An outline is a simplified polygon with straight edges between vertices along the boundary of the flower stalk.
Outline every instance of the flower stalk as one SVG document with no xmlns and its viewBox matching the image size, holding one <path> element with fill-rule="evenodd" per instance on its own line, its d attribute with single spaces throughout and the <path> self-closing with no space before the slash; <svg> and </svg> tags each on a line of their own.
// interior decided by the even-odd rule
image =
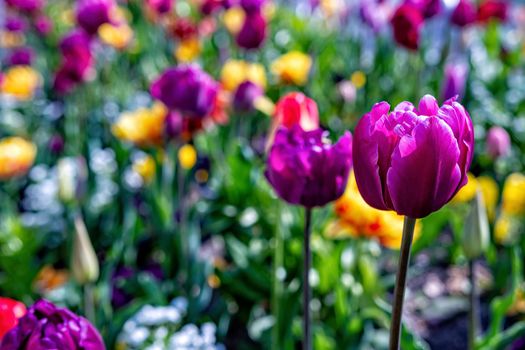
<svg viewBox="0 0 525 350">
<path fill-rule="evenodd" d="M 312 350 L 312 341 L 310 319 L 310 310 L 311 290 L 309 282 L 309 273 L 311 266 L 311 252 L 310 247 L 311 225 L 312 208 L 306 207 L 305 210 L 304 242 L 303 249 L 303 350 Z"/>
<path fill-rule="evenodd" d="M 402 323 L 402 317 L 406 280 L 410 257 L 411 248 L 416 220 L 417 219 L 406 216 L 404 223 L 402 239 L 399 262 L 394 292 L 394 296 L 392 312 L 392 321 L 390 331 L 390 341 L 389 350 L 400 350 L 400 339 Z"/>
<path fill-rule="evenodd" d="M 475 345 L 476 337 L 478 333 L 479 326 L 478 311 L 478 303 L 476 286 L 475 271 L 475 262 L 473 259 L 469 259 L 468 266 L 469 280 L 470 284 L 469 299 L 468 324 L 468 350 L 475 350 Z"/>
</svg>

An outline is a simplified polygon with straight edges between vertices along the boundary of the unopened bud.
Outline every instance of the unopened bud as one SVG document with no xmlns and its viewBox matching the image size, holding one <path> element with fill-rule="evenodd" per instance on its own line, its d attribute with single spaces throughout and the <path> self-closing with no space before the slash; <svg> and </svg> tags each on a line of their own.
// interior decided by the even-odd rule
<svg viewBox="0 0 525 350">
<path fill-rule="evenodd" d="M 74 237 L 72 250 L 71 265 L 72 275 L 79 284 L 83 285 L 97 280 L 99 276 L 99 264 L 84 222 L 81 216 L 79 214 L 75 219 L 74 223 L 75 227 Z"/>
<path fill-rule="evenodd" d="M 471 203 L 471 207 L 465 223 L 465 228 L 461 243 L 465 256 L 469 259 L 474 259 L 482 255 L 487 248 L 489 243 L 489 227 L 487 215 L 483 197 L 480 191 L 478 191 L 474 199 Z"/>
</svg>

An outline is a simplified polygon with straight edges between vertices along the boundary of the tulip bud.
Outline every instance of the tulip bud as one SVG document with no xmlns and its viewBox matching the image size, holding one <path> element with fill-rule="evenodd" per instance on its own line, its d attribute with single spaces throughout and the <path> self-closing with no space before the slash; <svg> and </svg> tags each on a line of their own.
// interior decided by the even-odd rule
<svg viewBox="0 0 525 350">
<path fill-rule="evenodd" d="M 246 49 L 256 49 L 260 47 L 263 43 L 266 37 L 267 33 L 267 24 L 265 19 L 263 15 L 259 13 L 255 13 L 251 14 L 247 14 L 244 23 L 236 37 L 236 42 L 239 47 Z"/>
<path fill-rule="evenodd" d="M 487 249 L 489 242 L 489 227 L 485 205 L 483 197 L 480 191 L 478 191 L 474 200 L 471 204 L 471 207 L 465 223 L 465 230 L 461 242 L 464 254 L 470 260 L 477 258 Z"/>
<path fill-rule="evenodd" d="M 468 63 L 457 59 L 457 61 L 452 61 L 446 64 L 445 67 L 444 78 L 442 83 L 441 92 L 443 100 L 447 100 L 458 95 L 460 100 L 464 95 L 466 83 L 469 71 Z"/>
<path fill-rule="evenodd" d="M 84 195 L 87 181 L 87 170 L 84 158 L 80 157 L 67 157 L 59 160 L 57 164 L 58 187 L 59 185 L 58 195 L 61 200 L 67 203 L 80 198 Z"/>
<path fill-rule="evenodd" d="M 472 23 L 476 20 L 476 11 L 475 6 L 471 0 L 460 0 L 456 7 L 453 11 L 451 17 L 451 22 L 456 25 L 460 27 L 464 27 Z"/>
<path fill-rule="evenodd" d="M 511 146 L 511 142 L 510 137 L 506 130 L 501 127 L 497 126 L 492 126 L 488 132 L 486 140 L 486 150 L 488 154 L 491 158 L 496 159 L 500 157 L 508 155 L 510 151 Z"/>
<path fill-rule="evenodd" d="M 72 251 L 71 266 L 72 274 L 76 281 L 81 285 L 96 281 L 99 276 L 99 264 L 85 225 L 81 216 L 79 215 L 74 220 L 75 230 Z"/>
<path fill-rule="evenodd" d="M 401 45 L 412 50 L 417 50 L 419 46 L 420 31 L 424 21 L 423 15 L 420 12 L 416 7 L 407 3 L 403 3 L 395 12 L 391 21 L 393 29 L 394 39 Z"/>
<path fill-rule="evenodd" d="M 253 111 L 254 107 L 254 103 L 257 98 L 261 97 L 264 93 L 262 88 L 258 85 L 248 80 L 240 84 L 236 90 L 233 101 L 233 105 L 235 110 L 245 112 Z"/>
</svg>

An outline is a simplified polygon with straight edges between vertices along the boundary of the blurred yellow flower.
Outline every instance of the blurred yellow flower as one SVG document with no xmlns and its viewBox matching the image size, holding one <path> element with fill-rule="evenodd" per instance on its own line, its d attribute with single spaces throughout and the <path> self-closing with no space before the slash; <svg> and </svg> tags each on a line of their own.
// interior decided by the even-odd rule
<svg viewBox="0 0 525 350">
<path fill-rule="evenodd" d="M 185 40 L 181 41 L 175 51 L 175 57 L 178 61 L 183 63 L 188 62 L 194 61 L 200 55 L 201 51 L 201 43 L 197 37 L 192 37 Z"/>
<path fill-rule="evenodd" d="M 143 180 L 143 182 L 147 184 L 152 181 L 156 171 L 156 164 L 154 159 L 150 155 L 146 155 L 141 157 L 135 161 L 132 166 L 133 171 L 139 174 Z"/>
<path fill-rule="evenodd" d="M 14 66 L 10 68 L 5 72 L 0 88 L 0 92 L 9 95 L 11 95 L 21 100 L 26 100 L 31 98 L 40 84 L 41 80 L 39 73 L 31 67 L 19 65 L 20 66 Z"/>
<path fill-rule="evenodd" d="M 476 194 L 478 188 L 478 184 L 477 180 L 475 176 L 469 172 L 467 175 L 468 176 L 468 180 L 467 184 L 460 189 L 452 199 L 450 203 L 466 203 L 472 200 Z"/>
<path fill-rule="evenodd" d="M 367 79 L 365 74 L 361 71 L 356 71 L 351 75 L 351 79 L 350 79 L 353 85 L 358 89 L 362 88 L 366 83 Z"/>
<path fill-rule="evenodd" d="M 502 211 L 507 214 L 514 215 L 525 215 L 525 175 L 518 173 L 513 173 L 508 176 L 504 184 L 502 196 Z"/>
<path fill-rule="evenodd" d="M 498 218 L 495 225 L 494 232 L 494 238 L 497 243 L 502 244 L 510 244 L 514 243 L 520 234 L 523 227 L 522 220 L 518 217 L 504 213 L 502 213 Z"/>
<path fill-rule="evenodd" d="M 499 196 L 499 188 L 497 182 L 492 178 L 488 176 L 481 176 L 477 178 L 477 183 L 482 194 L 485 204 L 487 210 L 487 214 L 490 221 L 493 221 L 495 217 L 496 205 L 497 207 Z"/>
<path fill-rule="evenodd" d="M 23 175 L 26 173 L 33 164 L 36 156 L 37 149 L 34 144 L 19 137 L 8 137 L 0 140 L 0 180 L 4 180 Z"/>
<path fill-rule="evenodd" d="M 23 33 L 19 33 L 6 31 L 0 31 L 0 47 L 8 49 L 10 48 L 14 48 L 22 46 L 25 42 L 25 37 Z"/>
<path fill-rule="evenodd" d="M 182 168 L 187 170 L 193 168 L 193 167 L 196 163 L 197 159 L 197 154 L 196 150 L 192 145 L 188 144 L 186 144 L 179 149 L 178 154 L 178 158 L 179 162 L 182 167 Z"/>
<path fill-rule="evenodd" d="M 266 86 L 266 76 L 264 66 L 258 63 L 251 63 L 241 60 L 232 60 L 225 61 L 221 71 L 221 82 L 225 90 L 229 91 L 233 91 L 242 83 L 247 80 L 249 80 L 253 83 L 258 85 L 264 89 Z"/>
<path fill-rule="evenodd" d="M 304 85 L 307 81 L 312 64 L 312 60 L 310 56 L 298 51 L 291 51 L 277 58 L 271 65 L 271 72 L 283 83 L 299 85 Z"/>
<path fill-rule="evenodd" d="M 398 215 L 392 211 L 383 211 L 370 207 L 361 196 L 358 189 L 353 172 L 352 171 L 347 187 L 343 196 L 336 201 L 334 208 L 338 218 L 328 225 L 325 232 L 327 236 L 333 238 L 350 237 L 365 237 L 375 239 L 384 246 L 393 249 L 399 249 L 402 237 L 403 221 L 403 216 Z M 415 238 L 419 236 L 421 228 L 419 223 L 416 225 Z"/>
<path fill-rule="evenodd" d="M 75 14 L 73 10 L 73 8 L 65 8 L 61 13 L 59 18 L 62 23 L 63 24 L 67 26 L 73 26 L 75 23 Z"/>
<path fill-rule="evenodd" d="M 320 0 L 320 6 L 322 10 L 327 17 L 332 17 L 332 16 L 340 14 L 342 9 L 345 3 L 341 0 Z"/>
<path fill-rule="evenodd" d="M 243 25 L 246 15 L 243 9 L 239 6 L 233 6 L 224 12 L 223 18 L 223 22 L 226 28 L 230 34 L 235 35 L 240 31 Z"/>
<path fill-rule="evenodd" d="M 121 50 L 127 47 L 131 41 L 133 37 L 133 30 L 126 24 L 114 25 L 107 23 L 100 25 L 98 30 L 98 34 L 102 42 L 119 50 Z"/>
<path fill-rule="evenodd" d="M 151 108 L 141 108 L 135 111 L 123 113 L 112 127 L 112 133 L 118 138 L 122 140 L 131 142 L 139 146 L 152 145 L 158 144 L 162 141 L 164 128 L 164 121 L 168 111 L 166 107 L 161 102 L 155 102 Z"/>
</svg>

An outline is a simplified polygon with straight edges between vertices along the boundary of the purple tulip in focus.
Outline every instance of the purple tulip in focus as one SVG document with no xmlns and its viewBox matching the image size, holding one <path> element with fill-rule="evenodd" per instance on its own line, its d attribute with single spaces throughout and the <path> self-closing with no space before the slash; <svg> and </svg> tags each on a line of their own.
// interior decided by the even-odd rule
<svg viewBox="0 0 525 350">
<path fill-rule="evenodd" d="M 7 58 L 7 64 L 10 65 L 31 65 L 32 63 L 34 54 L 32 49 L 28 47 L 22 47 L 16 49 L 10 53 L 10 54 Z"/>
<path fill-rule="evenodd" d="M 19 11 L 24 12 L 33 12 L 42 9 L 44 5 L 44 0 L 6 0 L 7 5 Z"/>
<path fill-rule="evenodd" d="M 494 126 L 489 129 L 486 140 L 486 150 L 488 154 L 492 159 L 496 159 L 500 157 L 508 155 L 510 151 L 511 145 L 511 141 L 510 137 L 508 133 L 504 128 L 498 126 Z"/>
<path fill-rule="evenodd" d="M 467 62 L 462 61 L 458 61 L 450 62 L 445 65 L 444 78 L 441 89 L 441 96 L 443 100 L 447 100 L 455 96 L 459 96 L 458 99 L 459 101 L 464 96 L 469 67 L 468 66 Z"/>
<path fill-rule="evenodd" d="M 258 85 L 250 81 L 245 81 L 238 86 L 235 92 L 233 101 L 233 105 L 235 110 L 247 112 L 254 110 L 254 103 L 256 99 L 264 94 L 263 89 Z"/>
<path fill-rule="evenodd" d="M 151 93 L 154 98 L 158 99 L 165 104 L 168 108 L 178 110 L 185 115 L 202 118 L 209 114 L 213 108 L 218 90 L 218 84 L 209 75 L 196 65 L 181 65 L 167 70 L 151 85 Z"/>
<path fill-rule="evenodd" d="M 18 325 L 7 333 L 0 344 L 0 350 L 41 350 L 50 349 L 73 350 L 104 350 L 105 346 L 99 333 L 85 318 L 79 316 L 64 308 L 60 308 L 45 300 L 39 300 L 28 311 L 26 315 L 20 319 Z"/>
<path fill-rule="evenodd" d="M 93 35 L 97 33 L 98 29 L 102 24 L 111 22 L 111 13 L 115 6 L 115 3 L 111 0 L 81 0 L 77 2 L 76 15 L 77 24 L 89 34 Z"/>
<path fill-rule="evenodd" d="M 237 45 L 242 48 L 247 49 L 256 49 L 260 47 L 264 41 L 266 37 L 267 27 L 266 21 L 262 14 L 258 12 L 247 14 L 243 25 L 240 31 L 237 35 L 236 40 Z"/>
<path fill-rule="evenodd" d="M 325 142 L 326 134 L 321 128 L 311 131 L 305 131 L 297 125 L 290 128 L 282 127 L 278 129 L 268 157 L 265 176 L 276 192 L 281 198 L 289 203 L 311 208 L 324 205 L 339 198 L 344 193 L 352 163 L 352 137 L 348 131 L 333 146 Z"/>
<path fill-rule="evenodd" d="M 451 17 L 451 22 L 456 25 L 462 27 L 466 26 L 476 21 L 476 9 L 474 3 L 470 0 L 460 0 L 456 7 L 453 11 Z"/>
<path fill-rule="evenodd" d="M 472 159 L 474 147 L 473 125 L 469 115 L 463 106 L 454 99 L 447 100 L 440 108 L 434 96 L 426 95 L 421 99 L 417 108 L 408 102 L 402 102 L 391 113 L 389 104 L 385 102 L 377 103 L 370 112 L 362 117 L 355 130 L 353 144 L 353 159 L 356 179 L 360 192 L 367 203 L 373 207 L 382 210 L 394 210 L 399 214 L 414 218 L 422 218 L 439 209 L 449 201 L 459 189 L 467 183 L 467 175 Z"/>
</svg>

